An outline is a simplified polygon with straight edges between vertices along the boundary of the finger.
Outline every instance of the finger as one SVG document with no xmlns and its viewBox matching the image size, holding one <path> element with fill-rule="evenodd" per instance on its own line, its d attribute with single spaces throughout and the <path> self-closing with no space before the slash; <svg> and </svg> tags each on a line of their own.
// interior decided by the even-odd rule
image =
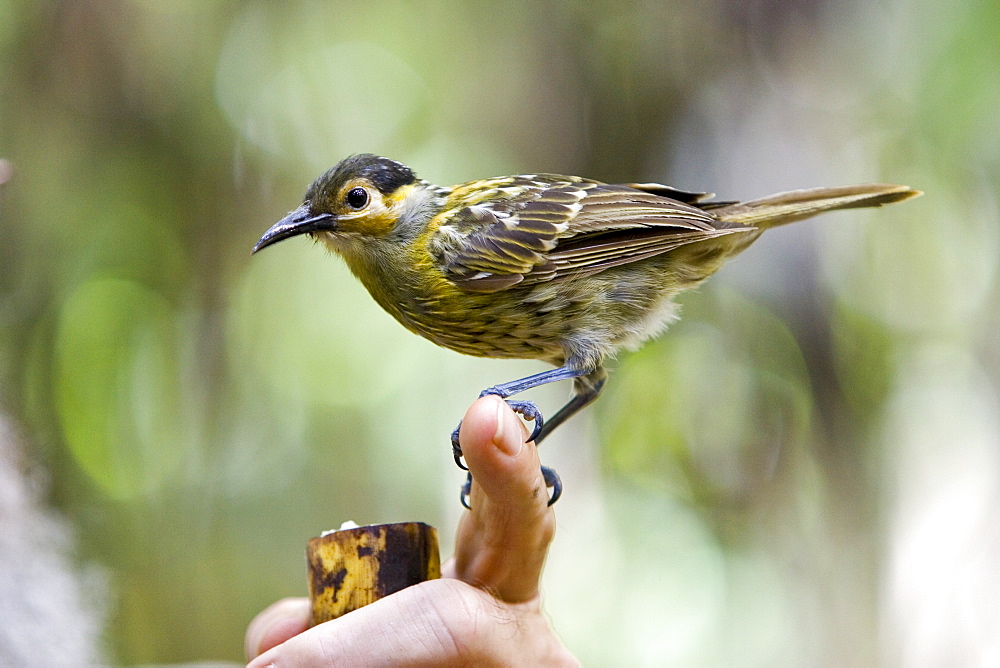
<svg viewBox="0 0 1000 668">
<path fill-rule="evenodd" d="M 249 664 L 247 668 L 261 668 L 272 665 L 376 666 L 475 665 L 556 665 L 552 660 L 569 656 L 535 606 L 500 606 L 486 592 L 456 580 L 438 579 L 410 587 L 336 619 L 313 627 L 260 655 Z"/>
<path fill-rule="evenodd" d="M 540 462 L 533 443 L 525 443 L 528 434 L 521 421 L 501 398 L 487 394 L 470 407 L 462 423 L 460 442 L 473 478 L 471 497 L 472 511 L 462 516 L 456 538 L 455 573 L 458 578 L 488 590 L 505 602 L 518 603 L 533 599 L 538 593 L 538 584 L 547 550 L 554 534 L 555 522 L 540 469 Z"/>
<path fill-rule="evenodd" d="M 391 660 L 394 665 L 454 663 L 459 661 L 458 646 L 451 638 L 456 624 L 464 617 L 476 618 L 476 614 L 464 614 L 453 620 L 453 610 L 467 611 L 469 603 L 455 587 L 472 588 L 454 580 L 435 580 L 408 588 L 338 618 L 313 627 L 262 654 L 249 664 L 248 668 L 276 665 L 305 665 L 356 666 L 385 665 Z M 428 591 L 427 584 L 437 591 Z M 466 651 L 478 651 L 467 646 Z"/>
<path fill-rule="evenodd" d="M 245 650 L 248 660 L 302 632 L 309 628 L 311 617 L 309 600 L 303 598 L 285 598 L 273 604 L 257 615 L 248 627 L 245 640 Z"/>
</svg>

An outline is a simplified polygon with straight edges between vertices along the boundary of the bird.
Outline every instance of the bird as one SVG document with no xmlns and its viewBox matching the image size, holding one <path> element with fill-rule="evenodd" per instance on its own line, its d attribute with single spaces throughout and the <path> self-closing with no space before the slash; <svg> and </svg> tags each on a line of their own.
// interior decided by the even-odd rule
<svg viewBox="0 0 1000 668">
<path fill-rule="evenodd" d="M 481 395 L 498 395 L 535 426 L 528 440 L 538 444 L 557 427 L 598 397 L 608 377 L 606 363 L 621 351 L 635 350 L 678 318 L 677 295 L 697 286 L 755 241 L 766 230 L 832 210 L 884 206 L 923 194 L 904 185 L 875 183 L 788 191 L 749 201 L 713 201 L 713 194 L 687 191 L 656 183 L 610 184 L 587 178 L 546 173 L 500 176 L 443 187 L 425 181 L 400 162 L 371 154 L 350 155 L 309 185 L 301 204 L 268 229 L 253 248 L 252 253 L 294 236 L 309 235 L 340 256 L 378 304 L 406 328 L 445 348 L 479 357 L 542 360 L 555 368 L 484 389 Z M 546 421 L 533 402 L 509 398 L 543 384 L 573 379 L 573 393 L 568 402 Z M 562 484 L 554 470 L 541 467 L 551 506 L 561 496 Z M 457 465 L 464 467 L 456 428 L 451 439 Z M 468 508 L 471 473 L 462 488 L 461 501 Z"/>
</svg>

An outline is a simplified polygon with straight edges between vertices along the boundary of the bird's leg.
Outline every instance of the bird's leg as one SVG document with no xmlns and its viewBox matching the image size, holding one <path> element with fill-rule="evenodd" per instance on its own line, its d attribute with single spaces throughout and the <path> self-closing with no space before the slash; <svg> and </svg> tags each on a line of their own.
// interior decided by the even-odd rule
<svg viewBox="0 0 1000 668">
<path fill-rule="evenodd" d="M 532 375 L 524 378 L 493 386 L 482 391 L 480 397 L 491 394 L 499 396 L 505 400 L 513 395 L 548 383 L 575 378 L 595 373 L 593 369 L 576 369 L 565 366 Z M 533 402 L 527 401 L 507 401 L 513 410 L 521 414 L 527 419 L 535 421 L 535 426 L 527 441 L 535 440 L 542 431 L 543 423 L 541 413 Z M 460 422 L 452 433 L 451 438 L 456 465 L 464 470 L 468 470 L 461 460 L 462 453 L 459 441 Z M 560 416 L 570 406 L 568 405 L 557 413 L 556 417 Z M 561 417 L 560 422 L 566 419 L 570 414 Z"/>
<path fill-rule="evenodd" d="M 583 376 L 576 377 L 574 381 L 574 393 L 570 401 L 547 420 L 535 439 L 536 444 L 539 443 L 560 425 L 587 405 L 594 401 L 600 394 L 607 379 L 607 370 L 603 367 L 598 367 L 597 369 Z"/>
<path fill-rule="evenodd" d="M 499 396 L 505 400 L 509 397 L 545 384 L 558 381 L 578 378 L 593 373 L 593 369 L 581 369 L 564 366 L 558 368 L 487 388 L 481 392 L 480 397 L 491 394 Z M 507 402 L 515 412 L 519 413 L 527 419 L 535 422 L 534 428 L 527 441 L 537 441 L 543 428 L 543 421 L 541 413 L 533 402 L 516 400 Z"/>
<path fill-rule="evenodd" d="M 593 368 L 576 368 L 565 365 L 555 369 L 487 388 L 479 396 L 494 394 L 504 399 L 513 410 L 536 424 L 528 440 L 538 443 L 563 422 L 595 399 L 599 394 L 608 375 L 603 367 Z M 540 411 L 533 402 L 507 399 L 513 395 L 548 383 L 575 378 L 574 393 L 572 399 L 557 412 L 549 422 L 544 422 Z M 547 505 L 552 505 L 561 496 L 562 486 L 558 474 L 551 468 L 542 466 L 542 472 L 546 485 L 554 490 Z M 469 470 L 462 461 L 462 451 L 458 440 L 461 422 L 451 435 L 455 463 L 464 470 Z M 461 504 L 469 509 L 468 496 L 471 490 L 471 473 L 461 489 Z"/>
</svg>

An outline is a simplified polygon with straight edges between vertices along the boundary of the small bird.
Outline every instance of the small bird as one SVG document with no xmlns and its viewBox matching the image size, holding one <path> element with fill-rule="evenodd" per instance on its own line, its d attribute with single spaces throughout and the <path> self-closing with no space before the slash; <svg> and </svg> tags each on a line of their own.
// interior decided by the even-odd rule
<svg viewBox="0 0 1000 668">
<path fill-rule="evenodd" d="M 496 177 L 443 188 L 419 179 L 409 167 L 384 157 L 361 153 L 347 158 L 312 182 L 301 205 L 265 232 L 252 251 L 306 233 L 340 255 L 376 301 L 407 328 L 446 348 L 479 357 L 539 359 L 557 368 L 485 389 L 482 394 L 498 394 L 535 426 L 530 439 L 539 442 L 599 395 L 607 378 L 605 362 L 620 350 L 634 350 L 679 317 L 674 297 L 704 281 L 726 261 L 745 249 L 765 230 L 831 210 L 882 206 L 923 194 L 903 185 L 871 184 L 790 191 L 746 202 L 712 202 L 710 194 L 684 191 L 656 183 L 609 184 L 575 176 L 536 174 Z M 543 384 L 573 378 L 575 391 L 568 403 L 545 422 L 534 403 L 507 398 Z M 550 468 L 541 467 L 553 504 L 562 492 L 559 478 Z M 451 438 L 457 463 L 463 467 L 456 429 Z M 468 478 L 461 494 L 465 506 L 470 483 Z"/>
</svg>

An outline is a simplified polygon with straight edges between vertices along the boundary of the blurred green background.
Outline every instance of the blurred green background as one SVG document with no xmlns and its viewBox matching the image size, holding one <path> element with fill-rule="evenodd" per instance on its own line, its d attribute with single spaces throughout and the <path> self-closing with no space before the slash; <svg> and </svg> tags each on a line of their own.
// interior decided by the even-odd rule
<svg viewBox="0 0 1000 668">
<path fill-rule="evenodd" d="M 251 258 L 249 248 L 269 225 L 297 204 L 311 179 L 351 152 L 373 152 L 401 160 L 431 182 L 444 184 L 509 173 L 553 171 L 612 181 L 651 181 L 743 199 L 799 187 L 885 180 L 924 189 L 926 197 L 878 211 L 838 213 L 771 233 L 683 302 L 684 319 L 656 342 L 618 361 L 604 398 L 544 444 L 542 459 L 561 472 L 566 488 L 544 586 L 546 608 L 566 644 L 588 665 L 956 665 L 1000 660 L 1000 355 L 997 262 L 1000 249 L 1000 1 L 988 0 L 613 2 L 200 2 L 4 0 L 0 13 L 0 405 L 27 454 L 33 490 L 64 518 L 56 545 L 85 575 L 80 602 L 104 632 L 71 648 L 80 660 L 127 664 L 242 659 L 242 633 L 253 614 L 281 596 L 305 594 L 304 542 L 349 518 L 361 523 L 421 520 L 437 525 L 450 552 L 462 476 L 451 462 L 447 435 L 481 388 L 543 369 L 539 363 L 478 360 L 442 350 L 407 332 L 376 306 L 340 262 L 300 238 Z M 563 385 L 534 395 L 549 413 L 568 396 Z M 20 624 L 33 624 L 31 581 L 24 581 Z"/>
</svg>

